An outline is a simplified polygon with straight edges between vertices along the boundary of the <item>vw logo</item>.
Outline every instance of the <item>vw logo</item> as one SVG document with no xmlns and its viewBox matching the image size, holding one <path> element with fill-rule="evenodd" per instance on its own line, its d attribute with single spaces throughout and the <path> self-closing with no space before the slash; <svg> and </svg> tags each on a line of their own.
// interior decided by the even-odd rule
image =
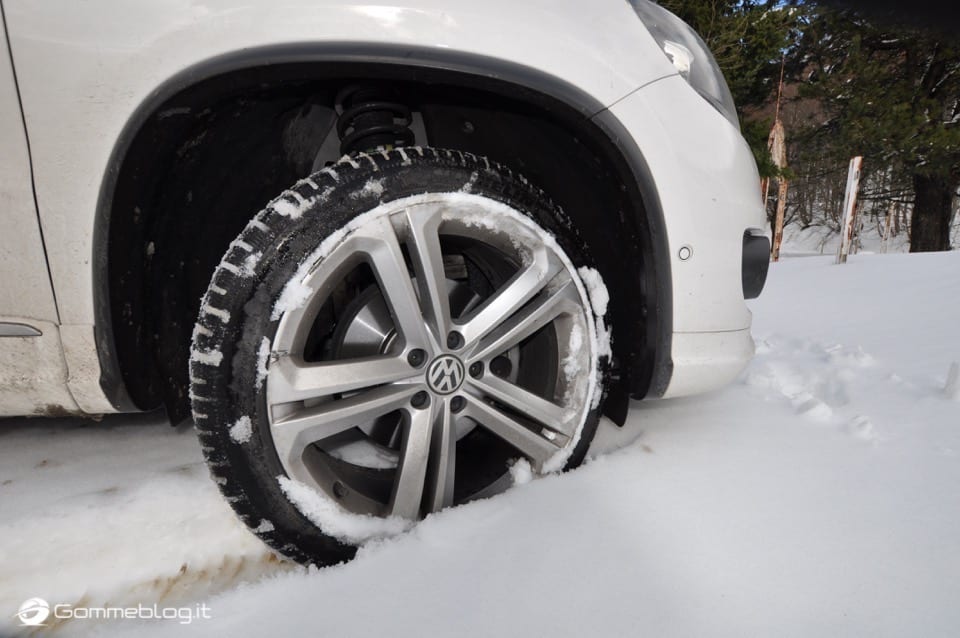
<svg viewBox="0 0 960 638">
<path fill-rule="evenodd" d="M 431 390 L 439 394 L 449 394 L 456 391 L 462 384 L 465 372 L 462 362 L 457 358 L 451 355 L 441 355 L 432 362 L 427 371 L 427 381 Z"/>
</svg>

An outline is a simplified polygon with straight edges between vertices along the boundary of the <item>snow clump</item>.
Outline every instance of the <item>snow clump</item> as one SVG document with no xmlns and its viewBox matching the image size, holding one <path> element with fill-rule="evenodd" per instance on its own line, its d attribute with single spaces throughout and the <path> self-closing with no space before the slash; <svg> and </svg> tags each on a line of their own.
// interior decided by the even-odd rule
<svg viewBox="0 0 960 638">
<path fill-rule="evenodd" d="M 277 200 L 273 201 L 270 205 L 274 212 L 283 216 L 293 219 L 299 218 L 303 211 L 301 205 L 294 203 L 282 198 L 278 198 Z"/>
<path fill-rule="evenodd" d="M 329 497 L 314 489 L 298 481 L 281 475 L 277 479 L 284 493 L 305 517 L 320 528 L 326 534 L 334 537 L 346 543 L 358 544 L 371 540 L 387 538 L 404 532 L 413 526 L 413 522 L 399 517 L 382 518 L 369 515 L 354 514 L 346 511 Z"/>
<path fill-rule="evenodd" d="M 255 384 L 257 391 L 261 388 L 266 377 L 268 369 L 268 362 L 271 349 L 270 341 L 267 337 L 263 337 L 259 346 L 257 356 L 257 367 Z"/>
<path fill-rule="evenodd" d="M 361 190 L 356 192 L 353 197 L 358 198 L 366 196 L 372 196 L 381 197 L 384 191 L 384 179 L 375 179 L 371 178 L 366 182 Z"/>
<path fill-rule="evenodd" d="M 222 361 L 223 355 L 220 350 L 203 351 L 195 348 L 191 350 L 191 360 L 198 363 L 218 367 Z"/>
<path fill-rule="evenodd" d="M 580 323 L 574 323 L 570 333 L 569 344 L 569 353 L 564 359 L 562 365 L 565 378 L 570 382 L 581 373 L 582 367 L 580 361 L 579 355 L 583 346 L 583 332 Z"/>
<path fill-rule="evenodd" d="M 229 429 L 229 434 L 232 440 L 238 444 L 244 444 L 248 442 L 252 435 L 252 423 L 249 416 L 241 416 Z"/>
<path fill-rule="evenodd" d="M 514 485 L 522 485 L 531 482 L 534 476 L 534 471 L 528 460 L 524 458 L 520 458 L 510 465 L 509 469 Z"/>
</svg>

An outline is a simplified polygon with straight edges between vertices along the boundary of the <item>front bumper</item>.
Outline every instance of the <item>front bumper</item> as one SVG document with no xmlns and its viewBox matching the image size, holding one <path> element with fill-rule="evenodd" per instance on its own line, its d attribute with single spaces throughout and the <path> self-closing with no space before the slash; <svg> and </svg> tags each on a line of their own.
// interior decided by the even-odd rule
<svg viewBox="0 0 960 638">
<path fill-rule="evenodd" d="M 725 385 L 734 380 L 754 355 L 755 346 L 749 329 L 736 331 L 704 333 L 674 333 L 672 341 L 672 352 L 673 372 L 670 383 L 664 397 L 674 397 L 696 394 Z"/>
<path fill-rule="evenodd" d="M 672 294 L 672 343 L 670 357 L 662 359 L 672 367 L 671 379 L 660 396 L 681 396 L 715 389 L 734 379 L 752 357 L 753 345 L 750 336 L 751 314 L 745 303 L 746 294 L 758 293 L 765 278 L 758 261 L 760 240 L 745 241 L 745 236 L 765 238 L 766 215 L 760 200 L 759 178 L 753 155 L 739 131 L 689 86 L 681 77 L 673 76 L 650 83 L 608 109 L 629 132 L 647 163 L 655 193 L 645 193 L 645 197 L 656 197 L 663 212 Z"/>
</svg>

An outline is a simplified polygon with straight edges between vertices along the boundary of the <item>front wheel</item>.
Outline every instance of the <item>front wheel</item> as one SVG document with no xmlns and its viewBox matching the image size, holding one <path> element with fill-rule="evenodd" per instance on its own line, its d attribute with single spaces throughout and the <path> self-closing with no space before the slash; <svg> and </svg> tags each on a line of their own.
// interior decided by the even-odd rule
<svg viewBox="0 0 960 638">
<path fill-rule="evenodd" d="M 606 332 L 589 296 L 605 296 L 584 246 L 566 215 L 526 180 L 487 160 L 454 151 L 408 148 L 353 156 L 296 184 L 258 214 L 235 241 L 212 277 L 195 330 L 190 366 L 193 414 L 213 476 L 238 515 L 273 548 L 302 563 L 329 564 L 351 557 L 355 544 L 401 531 L 428 513 L 503 491 L 521 475 L 552 472 L 580 464 L 596 428 L 602 400 Z"/>
</svg>

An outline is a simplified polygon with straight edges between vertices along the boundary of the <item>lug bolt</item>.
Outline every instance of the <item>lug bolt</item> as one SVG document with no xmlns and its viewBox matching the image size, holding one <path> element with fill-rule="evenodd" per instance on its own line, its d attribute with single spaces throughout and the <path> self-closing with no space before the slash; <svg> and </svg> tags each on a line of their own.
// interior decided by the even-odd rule
<svg viewBox="0 0 960 638">
<path fill-rule="evenodd" d="M 490 366 L 491 372 L 498 377 L 505 378 L 512 372 L 512 364 L 508 358 L 504 356 L 499 356 L 491 361 Z"/>
<path fill-rule="evenodd" d="M 459 349 L 463 346 L 464 340 L 462 336 L 459 332 L 453 331 L 448 334 L 447 340 L 447 347 L 453 350 Z"/>
<path fill-rule="evenodd" d="M 411 403 L 412 407 L 419 409 L 425 408 L 429 403 L 429 394 L 425 391 L 420 391 L 415 393 L 411 399 Z"/>
<path fill-rule="evenodd" d="M 474 378 L 480 378 L 483 373 L 483 364 L 480 362 L 476 362 L 471 364 L 469 368 L 469 374 Z"/>
<path fill-rule="evenodd" d="M 426 358 L 426 354 L 424 350 L 420 349 L 413 349 L 408 355 L 408 363 L 412 366 L 418 368 L 424 364 Z"/>
<path fill-rule="evenodd" d="M 455 413 L 460 412 L 464 408 L 466 404 L 466 400 L 461 396 L 456 396 L 451 399 L 450 405 L 451 411 Z"/>
</svg>

